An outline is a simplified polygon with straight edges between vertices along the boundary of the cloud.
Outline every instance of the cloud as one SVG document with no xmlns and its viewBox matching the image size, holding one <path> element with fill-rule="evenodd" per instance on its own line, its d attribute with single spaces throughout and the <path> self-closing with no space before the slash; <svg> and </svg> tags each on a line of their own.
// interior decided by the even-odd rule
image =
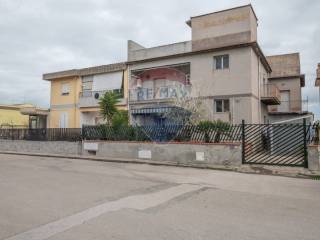
<svg viewBox="0 0 320 240">
<path fill-rule="evenodd" d="M 188 0 L 167 0 L 157 1 L 139 0 L 135 1 L 123 0 L 40 0 L 27 1 L 19 0 L 0 0 L 0 103 L 15 103 L 24 101 L 47 107 L 49 106 L 49 83 L 41 79 L 42 73 L 74 68 L 91 66 L 121 61 L 125 61 L 127 54 L 127 40 L 132 39 L 146 46 L 153 46 L 187 40 L 191 38 L 190 28 L 184 23 L 192 16 L 240 5 L 247 4 L 248 0 L 233 0 L 218 1 L 204 0 L 200 1 Z M 266 1 L 256 0 L 251 2 L 259 19 L 258 38 L 261 46 L 266 55 L 270 55 L 291 52 L 300 52 L 302 72 L 306 74 L 306 86 L 303 92 L 304 98 L 308 98 L 313 110 L 319 113 L 318 92 L 314 87 L 316 65 L 320 60 L 320 27 L 318 17 L 320 10 L 320 2 L 303 0 L 272 0 Z"/>
</svg>

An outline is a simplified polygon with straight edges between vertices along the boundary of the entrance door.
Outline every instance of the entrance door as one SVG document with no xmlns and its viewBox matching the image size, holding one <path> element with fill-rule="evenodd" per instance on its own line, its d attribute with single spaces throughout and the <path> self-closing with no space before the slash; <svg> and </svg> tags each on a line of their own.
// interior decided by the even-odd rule
<svg viewBox="0 0 320 240">
<path fill-rule="evenodd" d="M 281 97 L 281 103 L 278 107 L 278 112 L 289 112 L 290 110 L 290 91 L 280 91 Z"/>
</svg>

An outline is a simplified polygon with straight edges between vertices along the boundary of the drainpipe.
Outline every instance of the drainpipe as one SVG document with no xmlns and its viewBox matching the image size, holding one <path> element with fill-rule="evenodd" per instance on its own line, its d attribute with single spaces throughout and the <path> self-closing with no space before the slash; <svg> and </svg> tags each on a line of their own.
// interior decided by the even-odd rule
<svg viewBox="0 0 320 240">
<path fill-rule="evenodd" d="M 259 100 L 258 104 L 258 108 L 259 120 L 259 124 L 261 124 L 261 90 L 260 75 L 260 56 L 258 56 L 258 102 Z"/>
<path fill-rule="evenodd" d="M 235 103 L 235 99 L 233 96 L 232 101 L 232 114 L 231 112 L 232 116 L 231 114 L 232 121 L 232 124 L 234 124 L 234 115 Z"/>
<path fill-rule="evenodd" d="M 129 122 L 131 126 L 132 124 L 132 118 L 130 108 L 130 103 L 129 105 L 130 99 L 130 90 L 129 92 L 130 88 L 131 76 L 130 69 L 130 65 L 127 65 L 127 90 L 126 88 L 127 92 L 127 106 L 129 117 Z M 125 89 L 124 90 L 125 92 Z"/>
</svg>

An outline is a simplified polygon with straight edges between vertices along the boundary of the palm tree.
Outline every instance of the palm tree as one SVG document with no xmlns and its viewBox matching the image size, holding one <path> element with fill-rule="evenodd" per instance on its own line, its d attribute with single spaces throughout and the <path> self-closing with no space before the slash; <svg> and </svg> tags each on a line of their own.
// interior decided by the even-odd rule
<svg viewBox="0 0 320 240">
<path fill-rule="evenodd" d="M 100 111 L 102 116 L 105 121 L 106 119 L 107 124 L 110 125 L 112 124 L 112 120 L 114 116 L 114 115 L 118 113 L 118 110 L 116 105 L 120 102 L 120 95 L 113 92 L 109 91 L 111 92 L 106 92 L 99 100 Z"/>
</svg>

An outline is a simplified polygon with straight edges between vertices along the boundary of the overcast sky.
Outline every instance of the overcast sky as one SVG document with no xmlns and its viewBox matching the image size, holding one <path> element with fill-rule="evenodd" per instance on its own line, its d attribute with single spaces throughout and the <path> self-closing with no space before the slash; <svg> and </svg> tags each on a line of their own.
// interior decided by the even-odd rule
<svg viewBox="0 0 320 240">
<path fill-rule="evenodd" d="M 148 47 L 187 40 L 191 39 L 191 30 L 184 22 L 192 16 L 250 3 L 249 1 L 237 0 L 225 0 L 221 1 L 205 0 L 134 0 L 29 0 L 0 0 L 0 104 L 20 103 L 24 102 L 31 103 L 44 107 L 49 107 L 49 83 L 42 80 L 42 73 L 113 63 L 126 60 L 128 38 Z M 309 110 L 319 111 L 318 98 L 318 89 L 314 88 L 316 66 L 320 59 L 320 1 L 296 0 L 259 0 L 251 2 L 259 19 L 258 36 L 258 41 L 266 56 L 291 52 L 300 52 L 302 72 L 306 74 L 306 86 L 303 91 L 304 97 L 309 99 Z"/>
</svg>

